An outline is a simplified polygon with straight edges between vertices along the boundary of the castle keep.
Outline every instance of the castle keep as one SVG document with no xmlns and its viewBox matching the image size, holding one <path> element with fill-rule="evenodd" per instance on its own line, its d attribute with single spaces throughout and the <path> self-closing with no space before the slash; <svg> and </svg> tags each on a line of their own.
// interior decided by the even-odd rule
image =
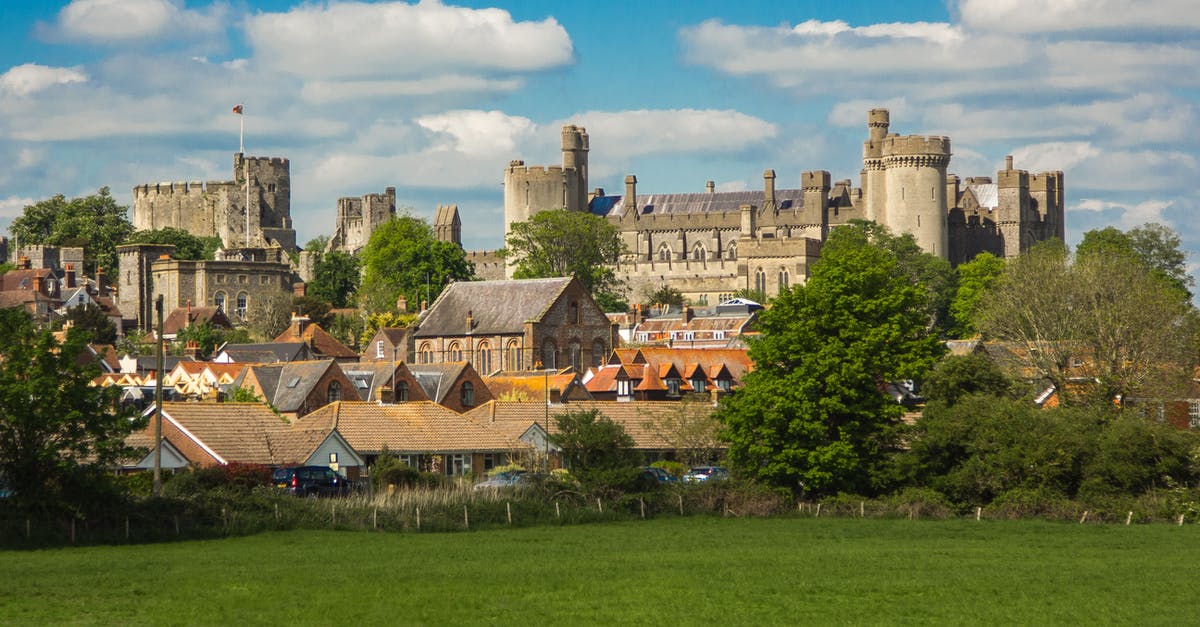
<svg viewBox="0 0 1200 627">
<path fill-rule="evenodd" d="M 235 152 L 233 161 L 234 181 L 169 182 L 136 186 L 133 191 L 133 224 L 138 230 L 152 230 L 170 227 L 181 229 L 200 237 L 219 236 L 226 247 L 259 247 L 278 246 L 288 250 L 296 249 L 296 236 L 290 214 L 290 182 L 289 161 L 283 158 L 250 157 Z"/>
<path fill-rule="evenodd" d="M 1062 171 L 1035 173 L 1014 169 L 1011 156 L 993 181 L 991 177 L 960 178 L 948 173 L 952 147 L 948 137 L 902 136 L 889 132 L 889 111 L 875 108 L 868 113 L 868 136 L 863 146 L 863 163 L 858 187 L 848 179 L 833 182 L 828 170 L 802 172 L 798 189 L 777 189 L 774 169 L 764 171 L 762 191 L 716 192 L 712 180 L 701 193 L 638 194 L 636 175 L 626 176 L 622 195 L 607 195 L 601 188 L 586 193 L 589 138 L 584 128 L 568 125 L 562 131 L 562 166 L 539 167 L 512 160 L 505 172 L 505 228 L 542 210 L 590 211 L 616 224 L 631 253 L 618 263 L 618 273 L 630 283 L 633 297 L 665 285 L 681 290 L 688 299 L 701 304 L 723 301 L 739 289 L 754 289 L 773 296 L 794 282 L 806 280 L 808 265 L 816 260 L 829 229 L 854 219 L 869 219 L 889 227 L 895 233 L 911 233 L 922 248 L 957 265 L 984 251 L 1010 258 L 1040 241 L 1064 235 L 1064 189 Z"/>
</svg>

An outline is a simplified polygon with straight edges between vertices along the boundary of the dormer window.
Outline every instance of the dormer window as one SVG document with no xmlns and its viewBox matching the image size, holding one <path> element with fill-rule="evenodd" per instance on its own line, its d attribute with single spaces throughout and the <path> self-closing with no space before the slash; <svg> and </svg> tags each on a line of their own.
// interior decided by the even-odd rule
<svg viewBox="0 0 1200 627">
<path fill-rule="evenodd" d="M 681 392 L 682 380 L 677 377 L 670 377 L 665 380 L 667 391 L 667 395 L 673 397 L 679 396 Z"/>
<path fill-rule="evenodd" d="M 461 405 L 464 407 L 470 407 L 474 405 L 474 397 L 473 384 L 468 381 L 463 383 L 460 390 L 461 394 Z"/>
<path fill-rule="evenodd" d="M 698 393 L 700 392 L 704 392 L 706 387 L 706 383 L 705 379 L 701 378 L 694 378 L 690 380 L 690 383 L 693 391 Z"/>
<path fill-rule="evenodd" d="M 617 390 L 618 400 L 623 401 L 628 401 L 632 399 L 633 391 L 633 382 L 630 380 L 617 380 Z"/>
</svg>

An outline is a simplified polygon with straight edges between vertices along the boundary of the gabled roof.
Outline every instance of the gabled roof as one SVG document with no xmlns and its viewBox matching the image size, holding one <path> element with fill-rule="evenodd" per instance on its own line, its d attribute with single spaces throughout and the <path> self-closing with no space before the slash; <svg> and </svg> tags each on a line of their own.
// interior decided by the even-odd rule
<svg viewBox="0 0 1200 627">
<path fill-rule="evenodd" d="M 274 465 L 302 461 L 276 449 L 276 444 L 291 430 L 285 420 L 274 413 L 266 405 L 255 403 L 163 403 L 163 419 L 173 424 L 186 437 L 205 450 L 219 463 L 240 462 Z M 146 413 L 153 412 L 152 406 Z"/>
<path fill-rule="evenodd" d="M 265 363 L 287 362 L 313 359 L 313 355 L 307 344 L 303 342 L 272 342 L 270 343 L 226 344 L 220 348 L 218 358 L 222 362 Z"/>
<path fill-rule="evenodd" d="M 163 335 L 175 335 L 180 331 L 192 325 L 207 322 L 214 327 L 219 328 L 232 329 L 233 325 L 221 308 L 213 306 L 195 307 L 176 307 L 163 322 Z"/>
<path fill-rule="evenodd" d="M 682 411 L 696 411 L 702 405 L 687 405 L 674 401 L 637 401 L 627 402 L 605 401 L 584 401 L 552 405 L 548 410 L 544 402 L 512 402 L 490 401 L 466 413 L 466 416 L 480 423 L 517 437 L 534 424 L 544 425 L 548 414 L 550 423 L 549 433 L 553 435 L 559 432 L 554 418 L 556 414 L 596 409 L 603 415 L 620 424 L 633 439 L 636 448 L 650 450 L 662 450 L 672 448 L 656 427 L 666 417 Z"/>
<path fill-rule="evenodd" d="M 325 373 L 332 367 L 337 367 L 333 359 L 293 362 L 256 366 L 249 366 L 247 370 L 253 370 L 270 404 L 281 412 L 289 413 L 299 411 L 307 398 Z M 270 386 L 271 381 L 275 382 L 274 390 Z"/>
<path fill-rule="evenodd" d="M 505 434 L 430 401 L 413 402 L 391 405 L 338 401 L 319 409 L 296 421 L 295 428 L 303 430 L 314 428 L 325 429 L 336 428 L 350 446 L 362 453 L 375 454 L 385 449 L 394 453 L 468 452 L 511 451 L 527 449 L 527 445 Z"/>
<path fill-rule="evenodd" d="M 754 369 L 747 350 L 741 349 L 695 348 L 643 347 L 638 349 L 616 349 L 613 355 L 623 363 L 637 363 L 641 361 L 654 364 L 663 363 L 673 363 L 685 378 L 689 378 L 693 370 L 698 369 L 706 375 L 711 372 L 721 372 L 714 370 L 714 366 L 724 365 L 734 381 L 741 382 L 747 372 Z"/>
<path fill-rule="evenodd" d="M 315 323 L 309 322 L 298 329 L 298 326 L 293 319 L 293 324 L 275 338 L 274 343 L 289 343 L 300 342 L 309 343 L 316 357 L 351 358 L 357 358 L 359 354 L 347 347 Z"/>
<path fill-rule="evenodd" d="M 452 388 L 454 383 L 468 366 L 468 362 L 449 362 L 434 364 L 414 364 L 409 366 L 410 371 L 421 386 L 427 397 L 434 402 L 441 403 Z"/>
<path fill-rule="evenodd" d="M 552 397 L 556 396 L 560 398 L 565 393 L 569 394 L 572 388 L 580 386 L 580 376 L 576 373 L 570 372 L 548 375 L 544 373 L 530 372 L 523 373 L 509 372 L 502 372 L 501 374 L 485 377 L 484 381 L 495 398 L 504 395 L 510 395 L 531 400 L 538 399 L 545 399 L 549 393 Z"/>
<path fill-rule="evenodd" d="M 450 284 L 435 301 L 420 322 L 413 336 L 418 338 L 427 337 L 459 336 L 467 334 L 466 320 L 469 313 L 473 321 L 472 333 L 483 335 L 523 334 L 525 322 L 541 320 L 551 306 L 575 279 L 567 278 L 491 281 L 461 281 Z"/>
</svg>

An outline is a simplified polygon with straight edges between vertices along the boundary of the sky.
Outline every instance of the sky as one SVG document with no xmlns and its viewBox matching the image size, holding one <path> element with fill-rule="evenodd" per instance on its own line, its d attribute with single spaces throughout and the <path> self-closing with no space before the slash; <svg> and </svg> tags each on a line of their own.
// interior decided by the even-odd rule
<svg viewBox="0 0 1200 627">
<path fill-rule="evenodd" d="M 699 192 L 712 179 L 719 190 L 761 189 L 764 169 L 775 169 L 779 188 L 798 188 L 801 171 L 823 169 L 858 182 L 868 109 L 889 108 L 893 133 L 951 136 L 951 173 L 992 177 L 1010 154 L 1021 169 L 1065 171 L 1068 241 L 1074 243 L 1089 229 L 1160 222 L 1180 231 L 1194 268 L 1200 256 L 1200 131 L 1200 3 L 1193 0 L 1106 0 L 788 1 L 771 0 L 438 2 L 317 2 L 217 0 L 77 0 L 0 3 L 0 227 L 6 227 L 28 204 L 59 194 L 80 197 L 106 187 L 126 206 L 135 185 L 162 181 L 230 180 L 240 127 L 231 107 L 243 103 L 247 154 L 290 158 L 293 221 L 300 242 L 333 231 L 337 199 L 396 188 L 398 205 L 429 219 L 440 204 L 458 204 L 466 249 L 492 249 L 503 244 L 503 169 L 514 158 L 538 165 L 558 164 L 561 125 L 585 125 L 590 137 L 590 186 L 622 194 L 625 174 L 637 174 L 639 193 Z"/>
</svg>

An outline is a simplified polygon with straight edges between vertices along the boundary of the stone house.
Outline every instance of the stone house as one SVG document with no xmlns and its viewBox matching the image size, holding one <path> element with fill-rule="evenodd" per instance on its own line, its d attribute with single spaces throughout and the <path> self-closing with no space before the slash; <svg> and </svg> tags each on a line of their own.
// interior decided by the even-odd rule
<svg viewBox="0 0 1200 627">
<path fill-rule="evenodd" d="M 409 332 L 410 362 L 422 364 L 468 361 L 479 373 L 488 374 L 501 370 L 519 371 L 544 368 L 560 369 L 570 367 L 581 373 L 590 365 L 601 365 L 618 342 L 617 330 L 577 279 L 566 277 L 528 280 L 457 282 L 448 286 Z"/>
</svg>

